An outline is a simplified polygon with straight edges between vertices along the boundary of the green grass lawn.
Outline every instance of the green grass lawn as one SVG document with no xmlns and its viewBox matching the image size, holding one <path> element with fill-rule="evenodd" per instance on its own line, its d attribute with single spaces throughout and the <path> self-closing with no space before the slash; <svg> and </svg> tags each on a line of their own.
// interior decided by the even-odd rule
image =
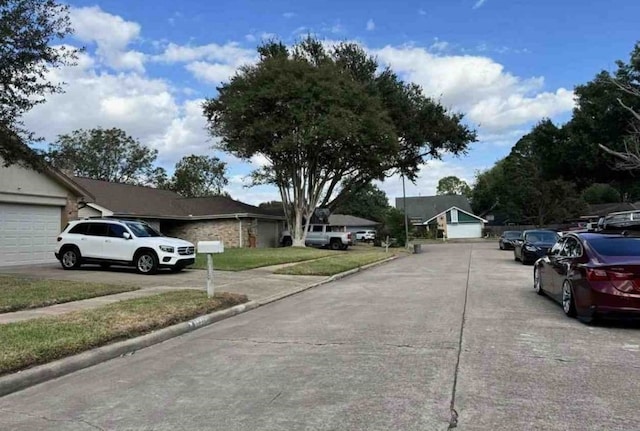
<svg viewBox="0 0 640 431">
<path fill-rule="evenodd" d="M 312 248 L 283 247 L 279 248 L 231 248 L 225 249 L 225 253 L 213 255 L 213 266 L 215 270 L 238 271 L 267 266 L 310 260 L 345 253 L 344 252 Z M 198 254 L 195 263 L 193 267 L 199 269 L 206 269 L 207 265 L 206 260 L 206 255 Z"/>
<path fill-rule="evenodd" d="M 280 269 L 275 272 L 276 274 L 299 275 L 308 275 L 329 276 L 385 259 L 394 255 L 393 252 L 386 253 L 378 248 L 377 250 L 352 252 L 337 256 L 330 257 L 310 262 L 306 262 Z"/>
<path fill-rule="evenodd" d="M 217 294 L 214 298 L 208 299 L 205 292 L 194 290 L 179 290 L 147 297 L 117 302 L 99 308 L 50 317 L 0 325 L 0 375 L 17 371 L 31 366 L 48 362 L 112 342 L 130 338 L 202 315 L 246 302 L 246 296 L 226 293 Z"/>
<path fill-rule="evenodd" d="M 133 286 L 78 282 L 62 280 L 41 280 L 4 276 L 0 276 L 0 313 L 47 306 L 62 303 L 135 290 L 139 288 Z"/>
</svg>

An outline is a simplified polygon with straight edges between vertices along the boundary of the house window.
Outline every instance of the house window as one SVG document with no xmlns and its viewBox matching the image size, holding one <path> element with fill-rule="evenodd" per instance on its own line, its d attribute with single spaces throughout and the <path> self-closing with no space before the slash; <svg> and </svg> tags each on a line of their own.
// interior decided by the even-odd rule
<svg viewBox="0 0 640 431">
<path fill-rule="evenodd" d="M 458 210 L 454 208 L 451 211 L 451 223 L 458 223 Z"/>
</svg>

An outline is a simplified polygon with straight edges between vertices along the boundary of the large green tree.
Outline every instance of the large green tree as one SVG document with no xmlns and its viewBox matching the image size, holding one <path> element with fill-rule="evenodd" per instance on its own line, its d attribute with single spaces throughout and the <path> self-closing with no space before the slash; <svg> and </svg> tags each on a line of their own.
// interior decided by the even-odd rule
<svg viewBox="0 0 640 431">
<path fill-rule="evenodd" d="M 424 97 L 417 86 L 403 83 L 389 70 L 380 71 L 377 62 L 355 44 L 345 43 L 328 50 L 317 39 L 307 38 L 290 49 L 280 43 L 269 42 L 257 48 L 260 55 L 258 64 L 242 67 L 230 82 L 218 87 L 218 96 L 204 103 L 204 111 L 212 134 L 221 138 L 220 148 L 246 160 L 259 154 L 270 162 L 267 166 L 253 173 L 254 183 L 268 183 L 278 186 L 295 245 L 304 246 L 305 230 L 302 225 L 318 206 L 334 208 L 347 196 L 348 191 L 398 171 L 414 180 L 420 167 L 428 158 L 438 158 L 445 152 L 461 154 L 476 135 L 461 123 L 461 115 L 450 113 L 438 103 Z"/>
<path fill-rule="evenodd" d="M 349 191 L 342 203 L 335 208 L 335 213 L 350 215 L 376 221 L 382 221 L 386 213 L 389 206 L 388 198 L 385 192 L 381 190 L 374 184 L 367 184 L 358 189 Z"/>
<path fill-rule="evenodd" d="M 157 150 L 148 148 L 122 130 L 117 128 L 106 129 L 96 128 L 89 130 L 76 130 L 68 134 L 60 135 L 55 143 L 51 145 L 45 155 L 47 160 L 55 167 L 67 170 L 78 176 L 113 182 L 133 184 L 141 184 L 156 183 L 155 178 L 163 174 L 153 166 L 157 156 Z"/>
<path fill-rule="evenodd" d="M 469 185 L 463 180 L 455 176 L 448 176 L 440 179 L 438 183 L 436 193 L 439 195 L 456 195 L 471 196 L 471 189 Z"/>
<path fill-rule="evenodd" d="M 174 191 L 185 197 L 203 197 L 223 194 L 223 187 L 229 183 L 226 177 L 226 163 L 215 157 L 192 155 L 183 157 L 176 165 L 174 173 L 170 183 L 169 188 Z"/>
<path fill-rule="evenodd" d="M 72 32 L 67 5 L 53 0 L 0 0 L 0 155 L 6 165 L 17 162 L 24 162 L 32 166 L 38 166 L 39 158 L 24 145 L 24 141 L 34 139 L 34 136 L 24 129 L 21 120 L 22 115 L 38 104 L 44 102 L 46 95 L 62 91 L 62 83 L 52 82 L 47 79 L 47 73 L 52 68 L 73 64 L 76 58 L 77 51 L 59 43 L 64 38 Z"/>
</svg>

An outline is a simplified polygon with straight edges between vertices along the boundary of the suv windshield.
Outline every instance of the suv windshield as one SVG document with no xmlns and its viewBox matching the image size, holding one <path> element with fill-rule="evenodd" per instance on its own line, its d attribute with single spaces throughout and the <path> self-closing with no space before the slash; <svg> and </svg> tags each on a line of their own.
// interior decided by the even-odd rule
<svg viewBox="0 0 640 431">
<path fill-rule="evenodd" d="M 163 236 L 156 231 L 151 227 L 147 225 L 142 223 L 128 222 L 126 225 L 132 232 L 136 237 L 158 237 Z"/>
</svg>

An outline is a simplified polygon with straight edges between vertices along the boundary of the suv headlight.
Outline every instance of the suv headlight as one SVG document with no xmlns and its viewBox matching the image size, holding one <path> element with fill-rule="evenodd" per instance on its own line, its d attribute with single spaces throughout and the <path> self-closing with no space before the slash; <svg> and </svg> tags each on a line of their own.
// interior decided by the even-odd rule
<svg viewBox="0 0 640 431">
<path fill-rule="evenodd" d="M 164 252 L 169 253 L 173 253 L 175 252 L 175 248 L 173 246 L 161 245 L 158 247 Z"/>
<path fill-rule="evenodd" d="M 529 251 L 534 252 L 538 250 L 538 248 L 534 246 L 529 245 L 525 246 L 525 248 L 528 252 Z"/>
</svg>

